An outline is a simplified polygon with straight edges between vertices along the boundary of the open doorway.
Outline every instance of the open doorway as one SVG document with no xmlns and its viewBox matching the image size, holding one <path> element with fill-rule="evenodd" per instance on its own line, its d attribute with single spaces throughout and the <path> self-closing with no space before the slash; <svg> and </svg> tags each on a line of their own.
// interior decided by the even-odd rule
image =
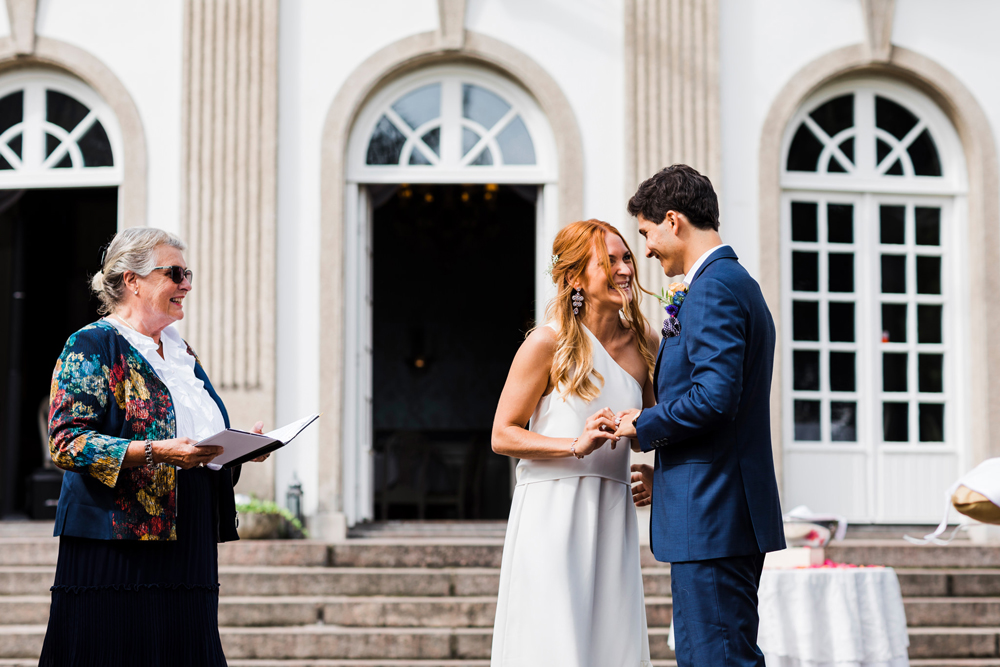
<svg viewBox="0 0 1000 667">
<path fill-rule="evenodd" d="M 39 519 L 54 517 L 54 498 L 58 498 L 58 473 L 42 474 L 48 457 L 41 415 L 46 412 L 52 370 L 68 335 L 97 318 L 98 301 L 89 292 L 89 278 L 99 267 L 101 251 L 117 230 L 117 187 L 103 188 L 34 189 L 21 191 L 0 191 L 0 224 L 0 490 L 0 516 L 6 518 L 25 517 Z"/>
<path fill-rule="evenodd" d="M 511 489 L 510 459 L 492 453 L 489 437 L 496 405 L 512 360 L 527 331 L 535 324 L 535 227 L 537 186 L 481 185 L 407 185 L 372 188 L 373 338 L 374 515 L 376 519 L 504 519 L 508 516 Z"/>
</svg>

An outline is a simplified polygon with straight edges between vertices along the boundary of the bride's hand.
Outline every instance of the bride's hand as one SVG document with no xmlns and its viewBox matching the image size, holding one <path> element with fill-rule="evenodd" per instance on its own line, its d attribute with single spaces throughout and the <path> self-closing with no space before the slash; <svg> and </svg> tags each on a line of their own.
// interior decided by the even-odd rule
<svg viewBox="0 0 1000 667">
<path fill-rule="evenodd" d="M 614 413 L 608 408 L 604 408 L 587 419 L 584 431 L 577 440 L 575 447 L 577 458 L 582 458 L 598 449 L 611 439 L 613 449 L 618 439 L 613 435 L 615 430 Z"/>
<path fill-rule="evenodd" d="M 653 467 L 647 464 L 632 464 L 631 469 L 632 473 L 631 478 L 631 482 L 635 484 L 632 488 L 632 495 L 635 506 L 640 507 L 650 505 L 652 500 L 653 478 Z"/>
</svg>

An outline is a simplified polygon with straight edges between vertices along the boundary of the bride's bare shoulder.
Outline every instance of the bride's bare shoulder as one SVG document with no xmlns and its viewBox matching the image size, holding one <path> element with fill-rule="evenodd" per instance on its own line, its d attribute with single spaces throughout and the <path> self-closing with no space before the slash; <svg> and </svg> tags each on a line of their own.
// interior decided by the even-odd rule
<svg viewBox="0 0 1000 667">
<path fill-rule="evenodd" d="M 546 354 L 550 356 L 555 353 L 558 343 L 558 333 L 554 327 L 547 325 L 538 327 L 529 333 L 522 345 L 522 349 L 533 354 Z"/>
</svg>

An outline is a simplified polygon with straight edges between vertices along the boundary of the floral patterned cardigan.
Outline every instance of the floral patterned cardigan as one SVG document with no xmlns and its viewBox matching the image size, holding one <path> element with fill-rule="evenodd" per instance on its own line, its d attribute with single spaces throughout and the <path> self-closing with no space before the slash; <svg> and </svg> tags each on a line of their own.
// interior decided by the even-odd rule
<svg viewBox="0 0 1000 667">
<path fill-rule="evenodd" d="M 159 440 L 175 438 L 176 428 L 174 407 L 169 391 L 143 356 L 110 324 L 100 319 L 70 336 L 56 364 L 52 379 L 49 417 L 50 453 L 55 464 L 68 472 L 64 476 L 57 511 L 54 534 L 99 539 L 176 540 L 177 472 L 173 466 L 163 464 L 122 469 L 122 463 L 129 444 L 136 440 Z M 238 540 L 235 527 L 236 514 L 233 487 L 239 475 L 239 469 L 210 471 L 218 541 Z M 228 414 L 198 360 L 194 371 L 223 413 L 225 424 L 229 426 Z"/>
</svg>

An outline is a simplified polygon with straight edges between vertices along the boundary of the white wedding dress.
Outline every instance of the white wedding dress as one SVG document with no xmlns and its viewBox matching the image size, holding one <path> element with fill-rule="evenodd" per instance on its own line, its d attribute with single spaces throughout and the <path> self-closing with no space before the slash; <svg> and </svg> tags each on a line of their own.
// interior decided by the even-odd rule
<svg viewBox="0 0 1000 667">
<path fill-rule="evenodd" d="M 583 459 L 520 460 L 516 470 L 516 483 L 502 557 L 499 592 L 490 667 L 649 667 L 649 653 L 635 509 L 631 497 L 629 440 L 622 439 L 613 451 L 609 442 Z M 600 396 L 588 403 L 575 396 L 561 399 L 558 389 L 541 399 L 529 423 L 530 431 L 552 437 L 576 437 L 583 431 L 587 417 L 607 406 L 614 412 L 642 407 L 642 390 L 635 379 L 616 363 L 594 335 L 588 331 L 593 349 L 593 364 L 604 380 Z"/>
</svg>

